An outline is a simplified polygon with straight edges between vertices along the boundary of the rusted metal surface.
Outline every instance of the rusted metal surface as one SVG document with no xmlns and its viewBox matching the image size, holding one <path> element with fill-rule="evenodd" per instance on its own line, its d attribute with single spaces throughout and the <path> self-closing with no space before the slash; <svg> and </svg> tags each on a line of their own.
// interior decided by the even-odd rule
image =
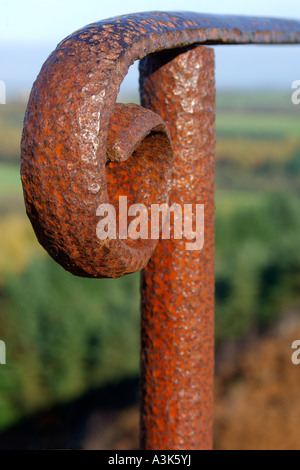
<svg viewBox="0 0 300 470">
<path fill-rule="evenodd" d="M 28 158 L 29 172 L 25 178 L 26 201 L 30 218 L 38 238 L 41 243 L 57 261 L 75 274 L 85 276 L 108 277 L 118 277 L 127 273 L 140 270 L 145 266 L 155 247 L 158 240 L 108 240 L 98 240 L 95 229 L 100 218 L 96 216 L 96 207 L 90 212 L 90 206 L 82 206 L 86 200 L 80 200 L 82 188 L 76 192 L 77 181 L 86 179 L 84 175 L 77 175 L 76 162 L 66 163 L 63 159 L 68 157 L 55 138 L 55 134 L 49 133 L 50 147 L 56 149 L 52 162 L 46 162 L 44 158 L 45 147 L 40 145 L 39 165 L 32 170 L 32 162 Z M 106 155 L 100 155 L 99 176 L 103 182 L 103 187 L 94 187 L 92 182 L 87 188 L 92 192 L 97 189 L 97 205 L 110 202 L 115 207 L 119 223 L 119 196 L 127 195 L 128 205 L 142 202 L 148 207 L 152 203 L 168 203 L 171 173 L 173 159 L 169 133 L 159 116 L 135 104 L 125 104 L 116 103 L 110 118 Z M 27 129 L 32 137 L 40 123 L 32 122 Z M 90 156 L 88 152 L 78 156 L 78 160 L 88 160 Z M 70 253 L 63 249 L 67 239 L 69 243 Z M 74 214 L 77 213 L 77 226 Z M 54 179 L 53 171 L 58 173 Z M 81 213 L 86 212 L 85 219 Z M 92 262 L 94 253 L 94 265 Z"/>
<path fill-rule="evenodd" d="M 202 45 L 223 44 L 284 44 L 300 42 L 300 23 L 295 21 L 181 13 L 152 12 L 124 16 L 91 24 L 73 34 L 61 42 L 45 63 L 32 89 L 25 118 L 22 142 L 22 179 L 27 212 L 40 242 L 53 258 L 73 274 L 88 277 L 115 277 L 146 268 L 142 276 L 142 346 L 141 427 L 142 447 L 146 449 L 208 449 L 212 444 L 213 309 L 214 295 L 213 254 L 214 248 L 213 158 L 214 148 L 214 100 L 213 51 Z M 118 198 L 121 194 L 128 197 L 128 205 L 136 202 L 146 204 L 169 202 L 205 205 L 205 243 L 202 251 L 187 252 L 183 240 L 134 240 L 116 239 L 99 240 L 96 235 L 97 209 L 100 204 L 111 202 L 118 210 Z M 117 95 L 122 81 L 132 62 L 145 58 L 141 64 L 141 81 L 142 103 L 145 107 L 116 104 Z"/>
<path fill-rule="evenodd" d="M 185 52 L 181 49 L 153 54 L 142 61 L 140 66 L 141 76 L 142 104 L 160 114 L 171 132 L 174 155 L 174 166 L 170 202 L 199 204 L 204 204 L 205 216 L 205 242 L 203 251 L 186 251 L 185 240 L 161 240 L 142 275 L 141 291 L 142 297 L 142 354 L 141 363 L 142 380 L 141 409 L 142 449 L 210 449 L 212 445 L 212 427 L 214 356 L 214 170 L 215 120 L 214 50 L 204 47 L 197 47 Z"/>
<path fill-rule="evenodd" d="M 90 277 L 116 277 L 142 268 L 147 263 L 151 249 L 150 243 L 140 251 L 138 246 L 129 249 L 127 244 L 114 239 L 100 244 L 94 229 L 97 222 L 96 211 L 99 204 L 109 202 L 105 167 L 107 138 L 111 115 L 121 83 L 133 61 L 156 51 L 197 43 L 291 43 L 300 41 L 300 22 L 249 18 L 203 15 L 192 13 L 167 13 L 151 12 L 124 16 L 91 24 L 73 34 L 61 42 L 45 63 L 32 89 L 25 119 L 22 143 L 22 178 L 27 211 L 39 240 L 53 258 L 74 274 Z"/>
</svg>

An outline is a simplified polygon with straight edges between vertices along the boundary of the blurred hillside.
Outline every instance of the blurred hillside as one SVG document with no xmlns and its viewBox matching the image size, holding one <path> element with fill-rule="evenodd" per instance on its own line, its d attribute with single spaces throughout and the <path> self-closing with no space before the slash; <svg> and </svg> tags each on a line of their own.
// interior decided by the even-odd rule
<svg viewBox="0 0 300 470">
<path fill-rule="evenodd" d="M 123 379 L 137 376 L 139 359 L 139 276 L 134 274 L 118 280 L 91 280 L 75 278 L 53 262 L 38 245 L 25 213 L 19 175 L 19 146 L 25 103 L 12 102 L 0 108 L 0 337 L 7 344 L 7 365 L 0 368 L 0 429 L 7 429 L 24 417 L 58 404 L 73 400 L 94 388 L 118 382 Z M 228 344 L 236 344 L 250 337 L 260 337 L 288 312 L 300 312 L 300 213 L 299 209 L 300 187 L 300 107 L 292 106 L 289 94 L 258 93 L 218 93 L 217 99 L 216 210 L 216 339 L 219 352 Z M 223 420 L 225 415 L 217 408 Z M 281 399 L 288 401 L 288 394 Z M 225 401 L 218 395 L 219 402 Z"/>
</svg>

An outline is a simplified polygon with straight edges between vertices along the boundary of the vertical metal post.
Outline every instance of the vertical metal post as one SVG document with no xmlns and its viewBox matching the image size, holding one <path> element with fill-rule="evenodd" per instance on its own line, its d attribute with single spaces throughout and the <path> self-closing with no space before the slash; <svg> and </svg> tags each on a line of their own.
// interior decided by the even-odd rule
<svg viewBox="0 0 300 470">
<path fill-rule="evenodd" d="M 170 129 L 174 152 L 174 165 L 170 203 L 189 204 L 204 204 L 205 218 L 205 235 L 204 248 L 200 251 L 187 251 L 185 245 L 188 240 L 161 240 L 142 274 L 141 287 L 142 304 L 141 345 L 141 448 L 146 449 L 181 450 L 208 449 L 212 447 L 214 348 L 214 179 L 215 114 L 214 51 L 206 47 L 192 47 L 150 54 L 140 64 L 141 104 L 159 114 Z"/>
</svg>

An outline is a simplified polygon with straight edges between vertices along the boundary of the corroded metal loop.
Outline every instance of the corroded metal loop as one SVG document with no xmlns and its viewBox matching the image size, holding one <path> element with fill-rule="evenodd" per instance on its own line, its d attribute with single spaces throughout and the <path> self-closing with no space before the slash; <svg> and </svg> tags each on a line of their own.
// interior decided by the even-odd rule
<svg viewBox="0 0 300 470">
<path fill-rule="evenodd" d="M 123 108 L 123 113 L 114 108 L 120 85 L 131 64 L 136 60 L 158 51 L 195 44 L 250 43 L 296 43 L 300 41 L 300 23 L 294 21 L 205 15 L 186 12 L 176 13 L 151 12 L 124 16 L 91 24 L 76 32 L 61 42 L 45 63 L 33 87 L 26 113 L 22 141 L 22 180 L 27 211 L 39 240 L 53 258 L 74 274 L 90 277 L 117 277 L 144 267 L 155 246 L 155 242 L 135 242 L 131 244 L 118 240 L 98 241 L 95 229 L 97 222 L 96 213 L 99 203 L 107 203 L 114 194 L 128 189 L 131 199 L 142 196 L 149 205 L 150 199 L 147 195 L 151 188 L 153 201 L 167 200 L 169 170 L 167 162 L 171 159 L 171 150 L 163 124 L 139 113 L 136 108 Z M 106 147 L 110 132 L 119 133 L 119 143 L 108 146 L 108 165 L 106 165 Z M 114 130 L 112 113 L 114 109 L 118 116 L 115 122 L 119 130 Z M 145 126 L 145 136 L 137 128 Z M 137 119 L 129 114 L 137 110 Z M 145 176 L 152 175 L 145 185 Z M 133 156 L 127 159 L 133 148 Z M 120 168 L 116 170 L 116 159 Z M 160 189 L 155 189 L 155 181 Z M 153 124 L 153 131 L 148 132 Z"/>
<path fill-rule="evenodd" d="M 108 130 L 106 154 L 100 156 L 103 181 L 103 188 L 90 186 L 90 192 L 94 193 L 93 209 L 86 220 L 90 222 L 82 225 L 82 219 L 78 219 L 78 225 L 69 225 L 69 230 L 65 232 L 68 225 L 68 213 L 62 214 L 56 205 L 70 197 L 70 189 L 64 185 L 63 174 L 56 189 L 47 177 L 49 169 L 45 163 L 32 170 L 29 181 L 23 173 L 23 182 L 32 185 L 26 201 L 30 208 L 40 200 L 42 191 L 46 191 L 46 207 L 40 208 L 37 220 L 34 212 L 30 212 L 31 220 L 40 242 L 54 259 L 72 273 L 88 277 L 116 277 L 140 270 L 145 267 L 159 240 L 122 238 L 119 229 L 119 224 L 127 232 L 131 219 L 127 214 L 127 208 L 131 205 L 142 202 L 148 209 L 152 203 L 168 203 L 169 197 L 173 156 L 169 132 L 161 119 L 157 114 L 138 105 L 116 103 L 113 109 Z M 116 239 L 98 240 L 96 232 L 98 209 L 101 205 L 108 203 L 114 206 L 116 213 L 115 221 L 116 231 Z M 66 234 L 75 241 L 73 256 L 69 258 L 62 240 L 62 234 Z M 119 213 L 119 203 L 122 196 L 126 196 L 126 206 L 124 215 Z M 47 210 L 50 217 L 41 218 L 41 210 Z M 77 202 L 70 199 L 70 211 L 79 209 L 71 206 Z M 33 183 L 35 177 L 40 179 L 37 187 Z M 88 158 L 87 154 L 82 154 L 80 158 Z M 58 158 L 59 154 L 52 157 Z"/>
</svg>

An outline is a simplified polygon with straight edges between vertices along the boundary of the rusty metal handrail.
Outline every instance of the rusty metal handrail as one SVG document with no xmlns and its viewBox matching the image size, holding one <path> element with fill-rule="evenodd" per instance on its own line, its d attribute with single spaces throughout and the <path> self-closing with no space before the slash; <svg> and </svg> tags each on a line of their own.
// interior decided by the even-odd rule
<svg viewBox="0 0 300 470">
<path fill-rule="evenodd" d="M 116 277 L 145 268 L 142 274 L 141 431 L 142 449 L 209 449 L 212 445 L 214 267 L 214 168 L 215 114 L 214 53 L 208 44 L 283 44 L 300 43 L 300 22 L 287 20 L 207 15 L 186 12 L 176 13 L 151 12 L 123 16 L 89 25 L 71 35 L 61 42 L 45 63 L 32 89 L 26 113 L 22 141 L 22 180 L 27 211 L 39 241 L 57 262 L 74 274 L 87 277 Z M 131 202 L 144 202 L 148 206 L 154 202 L 200 203 L 205 205 L 205 243 L 202 252 L 184 251 L 184 240 L 136 240 L 129 243 L 120 238 L 99 241 L 94 230 L 97 223 L 96 210 L 100 203 L 114 202 L 124 193 Z M 142 59 L 140 65 L 141 106 L 115 104 L 120 85 L 130 66 L 136 59 Z"/>
</svg>

